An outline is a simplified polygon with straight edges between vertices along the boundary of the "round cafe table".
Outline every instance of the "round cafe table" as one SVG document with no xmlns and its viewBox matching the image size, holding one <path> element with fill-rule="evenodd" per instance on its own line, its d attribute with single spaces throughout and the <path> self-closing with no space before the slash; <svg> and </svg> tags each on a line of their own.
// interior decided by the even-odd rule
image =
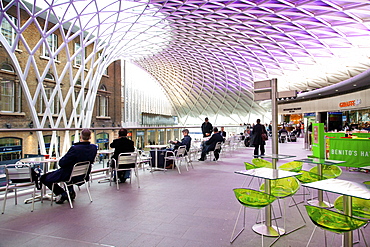
<svg viewBox="0 0 370 247">
<path fill-rule="evenodd" d="M 50 164 L 53 163 L 58 162 L 60 158 L 53 157 L 51 158 L 46 159 L 45 157 L 34 157 L 32 158 L 26 158 L 19 160 L 20 163 L 31 164 L 35 164 L 33 165 L 39 164 L 43 164 L 43 170 L 44 174 L 48 172 L 50 169 Z M 35 197 L 35 201 L 50 200 L 51 200 L 51 196 L 46 193 L 46 186 L 43 186 L 41 193 L 41 195 L 36 195 Z M 32 202 L 32 198 L 30 198 L 25 200 L 25 203 L 30 203 Z"/>
</svg>

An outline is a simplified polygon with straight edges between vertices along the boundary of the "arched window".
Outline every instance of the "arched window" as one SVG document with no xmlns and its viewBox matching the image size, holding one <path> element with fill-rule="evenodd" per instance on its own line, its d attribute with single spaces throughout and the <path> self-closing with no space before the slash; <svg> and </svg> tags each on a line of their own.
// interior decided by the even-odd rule
<svg viewBox="0 0 370 247">
<path fill-rule="evenodd" d="M 100 92 L 98 96 L 98 104 L 97 115 L 101 117 L 107 117 L 109 116 L 108 111 L 108 107 L 109 99 L 107 94 L 107 90 L 105 86 L 106 85 L 101 85 L 99 89 Z"/>
<path fill-rule="evenodd" d="M 9 72 L 15 73 L 15 71 L 12 65 L 11 65 L 7 63 L 3 63 L 1 67 L 1 70 Z"/>
<path fill-rule="evenodd" d="M 45 79 L 46 79 L 50 80 L 55 81 L 55 79 L 53 75 L 54 74 L 48 73 L 47 73 L 45 77 Z"/>
</svg>

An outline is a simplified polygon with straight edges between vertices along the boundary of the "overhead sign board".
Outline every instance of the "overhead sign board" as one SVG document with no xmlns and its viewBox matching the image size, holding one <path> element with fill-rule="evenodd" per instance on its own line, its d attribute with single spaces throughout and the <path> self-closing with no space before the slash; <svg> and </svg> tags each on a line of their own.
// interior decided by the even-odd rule
<svg viewBox="0 0 370 247">
<path fill-rule="evenodd" d="M 270 89 L 271 91 L 271 80 L 267 80 L 263 81 L 260 81 L 254 82 L 254 89 L 255 91 L 259 90 L 263 90 Z"/>
<path fill-rule="evenodd" d="M 272 98 L 271 95 L 271 91 L 266 91 L 264 92 L 254 92 L 254 101 L 270 100 Z"/>
</svg>

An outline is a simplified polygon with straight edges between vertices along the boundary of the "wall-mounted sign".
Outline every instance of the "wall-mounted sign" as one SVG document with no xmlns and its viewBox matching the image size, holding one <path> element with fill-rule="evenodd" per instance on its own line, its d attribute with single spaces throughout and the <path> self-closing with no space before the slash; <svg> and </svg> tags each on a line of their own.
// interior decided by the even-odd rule
<svg viewBox="0 0 370 247">
<path fill-rule="evenodd" d="M 361 104 L 361 99 L 358 99 L 349 101 L 343 102 L 341 102 L 339 103 L 339 107 L 343 108 L 344 107 L 356 106 L 360 104 Z"/>
</svg>

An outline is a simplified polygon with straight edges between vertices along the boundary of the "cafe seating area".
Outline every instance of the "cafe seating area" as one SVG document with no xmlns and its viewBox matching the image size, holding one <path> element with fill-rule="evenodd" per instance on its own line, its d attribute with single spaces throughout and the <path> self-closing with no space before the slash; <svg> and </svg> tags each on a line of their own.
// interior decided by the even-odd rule
<svg viewBox="0 0 370 247">
<path fill-rule="evenodd" d="M 151 170 L 149 166 L 137 170 L 140 177 L 140 188 L 133 173 L 133 183 L 127 182 L 119 184 L 119 189 L 108 181 L 104 182 L 106 161 L 94 163 L 93 170 L 100 170 L 92 174 L 89 190 L 94 199 L 91 203 L 85 186 L 75 190 L 77 194 L 71 210 L 69 203 L 50 205 L 50 201 L 35 201 L 33 213 L 30 205 L 22 202 L 31 195 L 18 193 L 18 204 L 14 205 L 12 198 L 8 198 L 5 213 L 0 216 L 0 246 L 144 246 L 179 246 L 188 247 L 261 246 L 261 235 L 254 232 L 253 227 L 263 210 L 246 210 L 245 226 L 241 215 L 238 225 L 234 226 L 242 205 L 233 192 L 237 188 L 247 188 L 257 190 L 264 190 L 260 179 L 255 179 L 249 184 L 249 177 L 234 173 L 251 168 L 258 167 L 260 160 L 253 160 L 253 147 L 241 147 L 234 150 L 222 150 L 220 161 L 214 162 L 209 159 L 203 162 L 192 159 L 193 168 L 188 171 L 182 169 L 181 174 L 175 169 L 168 169 L 164 172 Z M 277 221 L 279 225 L 287 230 L 298 229 L 278 237 L 263 236 L 263 246 L 268 246 L 275 240 L 273 246 L 282 247 L 292 246 L 297 247 L 305 246 L 310 241 L 309 246 L 324 246 L 325 239 L 323 229 L 317 229 L 311 239 L 310 237 L 315 225 L 307 213 L 306 208 L 307 202 L 297 204 L 299 211 L 293 205 L 293 197 L 297 201 L 303 201 L 304 195 L 296 192 L 298 188 L 294 187 L 294 193 L 285 198 L 286 202 L 281 204 L 284 218 L 277 218 L 281 214 L 277 199 L 271 202 L 273 211 L 273 225 Z M 277 163 L 278 167 L 295 160 L 305 158 L 313 153 L 304 149 L 301 141 L 279 144 L 279 154 L 295 154 L 295 158 L 280 159 Z M 338 179 L 360 183 L 370 180 L 369 174 L 346 169 L 337 164 L 342 171 Z M 341 235 L 327 231 L 326 235 L 329 246 L 341 246 L 342 239 Z M 362 228 L 363 236 L 360 232 L 360 242 L 355 244 L 356 247 L 366 247 L 364 239 L 370 244 L 370 227 Z M 340 210 L 339 194 L 327 192 L 330 202 L 336 202 L 337 207 L 330 210 Z M 235 226 L 237 230 L 245 228 L 231 244 L 229 240 Z M 307 163 L 299 163 L 303 171 L 309 171 L 316 165 Z M 284 172 L 300 172 L 295 170 L 291 171 L 294 162 L 282 167 Z M 265 153 L 271 153 L 271 141 L 268 140 Z M 356 230 L 353 235 L 354 241 L 358 241 L 358 235 Z M 310 188 L 310 194 L 317 195 L 315 189 Z M 2 203 L 4 192 L 0 192 L 0 202 Z M 303 221 L 300 212 L 306 222 L 302 228 Z"/>
</svg>

